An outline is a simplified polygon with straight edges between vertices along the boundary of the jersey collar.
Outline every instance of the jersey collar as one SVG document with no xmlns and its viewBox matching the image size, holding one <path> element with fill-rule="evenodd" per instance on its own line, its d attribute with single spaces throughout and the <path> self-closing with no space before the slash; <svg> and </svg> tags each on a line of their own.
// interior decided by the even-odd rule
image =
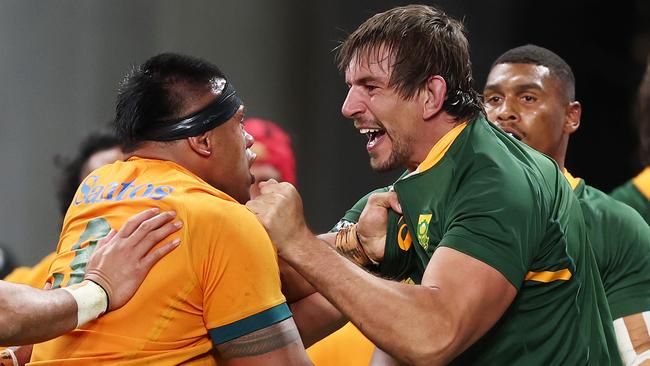
<svg viewBox="0 0 650 366">
<path fill-rule="evenodd" d="M 646 198 L 646 199 L 650 200 L 650 167 L 646 167 L 640 174 L 635 177 L 632 181 L 635 186 Z"/>
<path fill-rule="evenodd" d="M 465 121 L 456 126 L 444 135 L 432 148 L 423 162 L 411 173 L 404 176 L 403 178 L 409 177 L 409 176 L 421 173 L 435 166 L 444 156 L 456 139 L 467 126 L 469 121 Z"/>
<path fill-rule="evenodd" d="M 573 177 L 566 169 L 563 169 L 562 171 L 565 177 L 568 181 L 571 186 L 572 190 L 576 190 L 576 188 L 579 184 L 581 179 Z"/>
</svg>

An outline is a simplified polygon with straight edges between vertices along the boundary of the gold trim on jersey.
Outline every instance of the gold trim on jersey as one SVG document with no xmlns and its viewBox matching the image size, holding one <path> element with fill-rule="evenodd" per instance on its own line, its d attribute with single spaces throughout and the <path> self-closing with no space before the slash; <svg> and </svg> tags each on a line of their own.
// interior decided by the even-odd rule
<svg viewBox="0 0 650 366">
<path fill-rule="evenodd" d="M 420 173 L 425 171 L 429 169 L 439 162 L 444 156 L 455 140 L 460 134 L 464 130 L 468 123 L 467 121 L 466 121 L 456 126 L 444 135 L 433 147 L 428 154 L 424 161 L 420 164 L 416 170 L 416 172 Z"/>
<path fill-rule="evenodd" d="M 646 199 L 650 200 L 650 167 L 646 167 L 639 175 L 632 179 L 632 181 L 635 186 L 646 198 Z"/>
<path fill-rule="evenodd" d="M 568 280 L 572 277 L 572 273 L 567 268 L 557 271 L 543 271 L 539 272 L 529 271 L 526 275 L 525 280 L 529 280 L 534 281 L 547 283 L 559 280 L 564 280 L 564 281 Z"/>
<path fill-rule="evenodd" d="M 571 186 L 572 190 L 575 190 L 578 185 L 580 181 L 580 178 L 576 178 L 571 175 L 566 169 L 563 169 L 563 173 L 565 177 L 568 181 Z"/>
</svg>

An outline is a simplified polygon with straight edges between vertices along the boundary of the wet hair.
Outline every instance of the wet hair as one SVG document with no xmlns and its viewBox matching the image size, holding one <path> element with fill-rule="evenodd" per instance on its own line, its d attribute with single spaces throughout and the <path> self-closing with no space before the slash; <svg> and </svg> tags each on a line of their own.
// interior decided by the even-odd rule
<svg viewBox="0 0 650 366">
<path fill-rule="evenodd" d="M 174 53 L 163 53 L 149 59 L 141 65 L 132 69 L 125 77 L 120 86 L 117 98 L 116 109 L 115 128 L 116 134 L 122 143 L 125 152 L 130 152 L 136 149 L 145 139 L 142 133 L 155 127 L 161 121 L 182 117 L 180 114 L 185 110 L 192 101 L 210 88 L 210 82 L 215 78 L 225 78 L 224 74 L 214 65 L 202 59 Z"/>
<path fill-rule="evenodd" d="M 85 177 L 81 177 L 81 172 L 85 164 L 91 156 L 98 152 L 114 148 L 120 146 L 120 142 L 113 133 L 105 132 L 97 132 L 90 135 L 83 140 L 80 145 L 76 156 L 71 159 L 66 159 L 60 156 L 55 156 L 55 165 L 61 169 L 62 173 L 58 186 L 57 195 L 60 212 L 65 215 L 69 206 L 73 199 L 81 180 Z"/>
<path fill-rule="evenodd" d="M 499 64 L 509 63 L 522 64 L 530 64 L 543 66 L 548 68 L 552 77 L 561 82 L 564 90 L 569 101 L 575 101 L 575 78 L 571 68 L 562 58 L 553 52 L 545 48 L 530 44 L 518 47 L 509 50 L 504 53 L 495 60 L 491 67 L 492 68 Z"/>
<path fill-rule="evenodd" d="M 389 83 L 405 100 L 414 97 L 424 86 L 431 76 L 439 75 L 446 81 L 447 90 L 443 110 L 460 120 L 474 117 L 477 113 L 483 110 L 481 97 L 473 88 L 472 69 L 469 54 L 469 47 L 463 24 L 436 7 L 421 5 L 402 6 L 375 15 L 366 21 L 344 41 L 337 47 L 337 60 L 339 69 L 343 72 L 354 58 L 367 59 L 374 51 L 377 55 L 384 46 L 391 52 L 392 68 Z"/>
</svg>

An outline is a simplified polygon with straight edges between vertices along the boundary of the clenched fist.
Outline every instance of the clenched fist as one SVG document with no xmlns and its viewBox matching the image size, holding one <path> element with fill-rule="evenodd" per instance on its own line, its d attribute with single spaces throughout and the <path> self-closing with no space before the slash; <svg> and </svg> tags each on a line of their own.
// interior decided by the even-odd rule
<svg viewBox="0 0 650 366">
<path fill-rule="evenodd" d="M 250 211 L 254 213 L 267 231 L 280 256 L 289 250 L 291 246 L 300 243 L 300 238 L 310 234 L 304 219 L 302 200 L 299 194 L 293 185 L 285 182 L 280 183 L 272 179 L 259 184 L 260 190 L 260 195 L 254 199 L 247 202 L 246 205 Z"/>
</svg>

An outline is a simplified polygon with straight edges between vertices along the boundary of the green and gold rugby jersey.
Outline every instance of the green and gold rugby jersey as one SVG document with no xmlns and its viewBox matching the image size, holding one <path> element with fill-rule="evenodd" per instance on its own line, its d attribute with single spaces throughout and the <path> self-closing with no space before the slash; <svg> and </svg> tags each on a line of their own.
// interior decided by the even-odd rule
<svg viewBox="0 0 650 366">
<path fill-rule="evenodd" d="M 392 266 L 393 272 L 406 278 L 411 272 L 422 273 L 435 249 L 440 246 L 447 246 L 478 259 L 498 270 L 519 291 L 514 301 L 494 327 L 451 363 L 461 365 L 619 365 L 621 361 L 617 353 L 611 318 L 593 254 L 588 244 L 583 216 L 579 203 L 554 161 L 510 137 L 481 117 L 467 124 L 456 127 L 438 142 L 415 172 L 400 179 L 392 186 L 398 195 L 404 214 L 401 218 L 393 214 L 389 221 L 384 262 L 403 258 L 400 253 L 410 259 Z M 365 203 L 360 201 L 343 220 L 354 222 Z M 390 259 L 389 251 L 398 252 Z"/>
<path fill-rule="evenodd" d="M 613 320 L 614 319 L 650 310 L 650 228 L 640 215 L 632 208 L 608 196 L 601 191 L 588 185 L 581 179 L 575 178 L 565 171 L 566 176 L 580 202 L 585 219 L 589 237 L 596 259 Z"/>
<path fill-rule="evenodd" d="M 650 167 L 646 167 L 641 173 L 634 178 L 611 192 L 610 196 L 628 205 L 636 210 L 645 219 L 646 223 L 650 225 Z"/>
</svg>

